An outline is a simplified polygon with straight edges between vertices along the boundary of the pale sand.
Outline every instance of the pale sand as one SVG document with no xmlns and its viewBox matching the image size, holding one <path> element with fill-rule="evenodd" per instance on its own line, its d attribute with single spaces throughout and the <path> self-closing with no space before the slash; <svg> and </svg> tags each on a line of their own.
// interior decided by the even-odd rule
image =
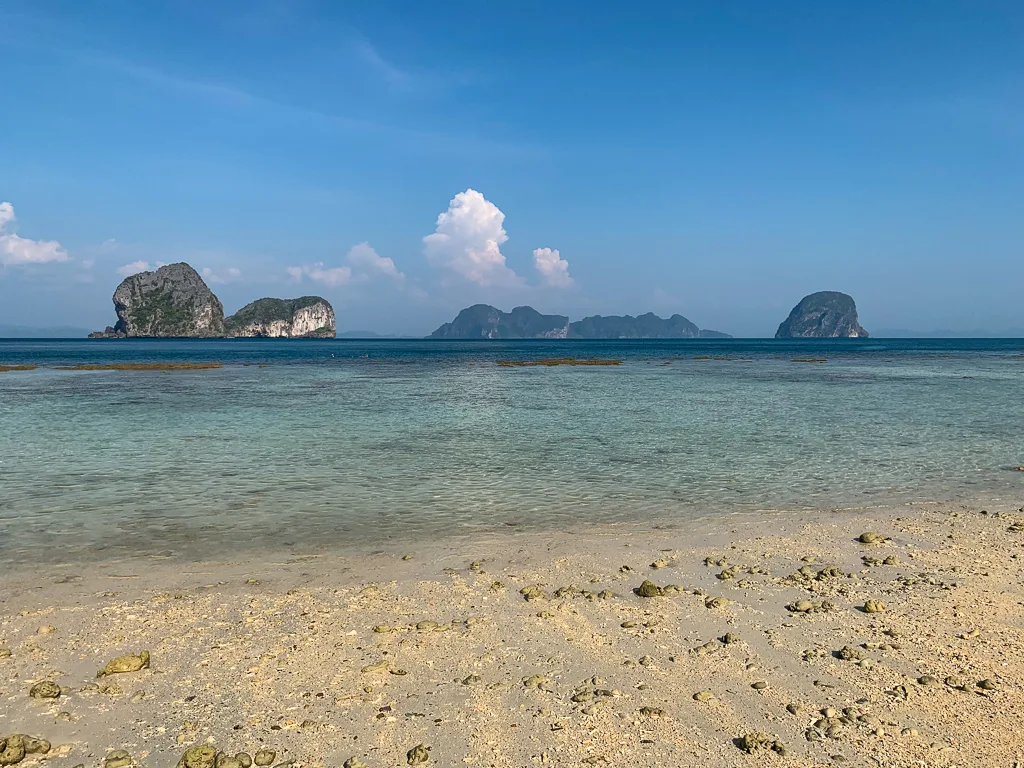
<svg viewBox="0 0 1024 768">
<path fill-rule="evenodd" d="M 1024 757 L 1024 589 L 1021 566 L 1024 514 L 1007 504 L 919 505 L 901 508 L 752 515 L 705 521 L 686 530 L 644 530 L 634 527 L 551 534 L 512 533 L 426 545 L 406 552 L 196 564 L 143 561 L 8 572 L 0 580 L 0 647 L 13 651 L 1 664 L 0 736 L 16 731 L 47 739 L 55 746 L 48 757 L 29 756 L 20 765 L 98 766 L 110 750 L 126 749 L 140 766 L 171 767 L 190 745 L 209 743 L 232 754 L 272 747 L 278 763 L 334 767 L 355 756 L 372 768 L 406 765 L 406 753 L 419 743 L 429 747 L 429 766 L 826 766 L 1012 766 Z M 116 655 L 151 650 L 151 668 L 96 680 L 96 671 Z M 786 755 L 764 749 L 747 755 L 732 740 L 759 731 L 783 743 Z M 680 594 L 645 599 L 632 594 L 645 578 L 684 588 Z M 65 689 L 58 700 L 34 700 L 28 693 L 34 682 L 49 679 Z M 813 573 L 835 565 L 846 575 L 818 580 L 788 580 L 808 559 Z M 801 599 L 833 601 L 834 611 L 804 615 L 784 607 Z M 740 566 L 733 580 L 718 580 L 722 567 L 704 565 L 706 556 Z M 863 545 L 855 537 L 869 529 L 893 538 L 885 544 Z M 864 566 L 861 556 L 899 558 L 899 565 Z M 869 614 L 857 609 L 870 599 L 884 600 L 887 612 Z M 543 588 L 548 597 L 527 601 L 519 591 L 530 584 Z M 564 586 L 615 596 L 553 595 Z M 725 607 L 707 608 L 703 594 L 728 598 Z M 81 690 L 95 683 L 113 684 L 120 693 Z M 845 647 L 870 662 L 832 656 Z M 712 692 L 707 702 L 692 699 L 699 690 Z M 427 620 L 441 628 L 415 628 Z"/>
</svg>

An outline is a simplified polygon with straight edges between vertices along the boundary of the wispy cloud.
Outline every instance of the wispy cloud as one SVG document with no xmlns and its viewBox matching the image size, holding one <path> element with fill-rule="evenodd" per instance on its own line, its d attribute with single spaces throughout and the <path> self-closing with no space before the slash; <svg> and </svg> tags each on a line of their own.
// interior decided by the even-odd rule
<svg viewBox="0 0 1024 768">
<path fill-rule="evenodd" d="M 243 276 L 241 270 L 235 267 L 231 267 L 221 270 L 215 270 L 209 267 L 203 267 L 201 274 L 205 281 L 215 284 L 224 284 L 237 281 Z"/>
<path fill-rule="evenodd" d="M 137 261 L 126 264 L 119 267 L 114 271 L 123 278 L 126 278 L 132 275 L 152 270 L 149 262 L 144 260 L 137 260 Z"/>
<path fill-rule="evenodd" d="M 328 267 L 322 262 L 315 262 L 311 264 L 287 267 L 286 271 L 293 280 L 299 283 L 304 277 L 329 287 L 335 287 L 347 284 L 352 281 L 352 270 L 349 266 Z"/>
<path fill-rule="evenodd" d="M 411 75 L 383 57 L 375 46 L 365 39 L 360 39 L 353 44 L 353 51 L 358 59 L 366 65 L 376 75 L 393 87 L 405 89 L 410 87 L 413 79 Z"/>
<path fill-rule="evenodd" d="M 353 283 L 368 282 L 378 277 L 387 278 L 401 284 L 406 276 L 397 269 L 393 260 L 388 257 L 382 257 L 366 241 L 352 247 L 347 254 L 345 265 L 329 267 L 322 262 L 287 267 L 286 271 L 293 280 L 300 281 L 304 278 L 332 287 Z"/>
</svg>

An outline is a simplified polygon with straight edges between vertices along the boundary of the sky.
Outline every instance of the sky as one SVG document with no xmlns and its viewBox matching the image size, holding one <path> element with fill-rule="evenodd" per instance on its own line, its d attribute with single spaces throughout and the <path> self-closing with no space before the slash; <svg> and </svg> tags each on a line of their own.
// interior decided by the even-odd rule
<svg viewBox="0 0 1024 768">
<path fill-rule="evenodd" d="M 470 304 L 522 305 L 571 316 L 679 312 L 700 326 L 743 336 L 769 336 L 803 294 L 837 289 L 855 296 L 864 327 L 932 330 L 1024 328 L 1024 2 L 996 0 L 623 2 L 531 0 L 360 3 L 329 0 L 0 0 L 0 324 L 101 328 L 115 321 L 110 296 L 123 275 L 183 260 L 201 272 L 230 313 L 259 296 L 323 295 L 333 303 L 342 329 L 423 336 Z"/>
</svg>

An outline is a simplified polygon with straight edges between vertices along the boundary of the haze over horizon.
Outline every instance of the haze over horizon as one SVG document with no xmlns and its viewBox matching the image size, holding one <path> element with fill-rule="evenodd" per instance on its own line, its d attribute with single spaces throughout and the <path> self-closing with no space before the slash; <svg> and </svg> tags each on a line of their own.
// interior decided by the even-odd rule
<svg viewBox="0 0 1024 768">
<path fill-rule="evenodd" d="M 260 296 L 324 295 L 336 308 L 339 330 L 366 328 L 384 334 L 425 335 L 469 304 L 520 305 L 571 316 L 680 312 L 699 326 L 742 336 L 771 336 L 801 296 L 822 289 L 852 294 L 866 329 L 998 333 L 1022 326 L 1020 290 L 1024 282 L 1024 5 L 1007 1 L 831 4 L 800 2 L 782 7 L 757 2 L 650 4 L 643 15 L 623 4 L 550 2 L 417 4 L 386 2 L 352 8 L 315 0 L 145 4 L 116 0 L 93 5 L 56 0 L 7 0 L 0 9 L 4 66 L 0 153 L 0 325 L 100 328 L 113 322 L 110 294 L 125 274 L 183 260 L 201 272 L 230 312 Z"/>
</svg>

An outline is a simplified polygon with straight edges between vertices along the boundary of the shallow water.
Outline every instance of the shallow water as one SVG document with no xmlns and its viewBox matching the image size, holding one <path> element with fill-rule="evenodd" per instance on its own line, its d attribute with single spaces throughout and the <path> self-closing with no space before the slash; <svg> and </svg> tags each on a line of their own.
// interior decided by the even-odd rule
<svg viewBox="0 0 1024 768">
<path fill-rule="evenodd" d="M 1024 497 L 1024 420 L 1024 340 L 955 340 L 503 342 L 222 340 L 218 341 L 25 341 L 0 341 L 0 364 L 36 364 L 39 370 L 0 374 L 0 561 L 105 559 L 162 553 L 190 557 L 232 557 L 246 550 L 275 546 L 368 549 L 404 542 L 513 525 L 526 529 L 561 529 L 617 521 L 681 525 L 705 515 L 771 509 L 886 504 L 917 500 Z M 222 369 L 172 372 L 56 371 L 51 366 L 87 363 L 223 361 Z M 623 359 L 614 367 L 497 367 L 494 361 L 566 357 Z"/>
</svg>

